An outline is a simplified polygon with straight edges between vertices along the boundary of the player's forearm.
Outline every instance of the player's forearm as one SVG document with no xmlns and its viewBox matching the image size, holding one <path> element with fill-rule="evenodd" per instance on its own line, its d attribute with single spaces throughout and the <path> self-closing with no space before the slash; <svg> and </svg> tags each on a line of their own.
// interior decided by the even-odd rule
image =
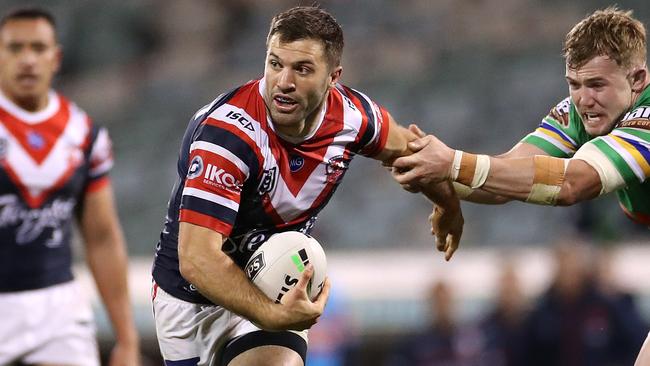
<svg viewBox="0 0 650 366">
<path fill-rule="evenodd" d="M 508 202 L 511 200 L 509 198 L 491 193 L 481 189 L 472 189 L 468 187 L 457 182 L 453 182 L 454 188 L 459 199 L 464 201 L 481 204 L 503 204 Z"/>
<path fill-rule="evenodd" d="M 213 302 L 258 324 L 264 328 L 272 330 L 277 329 L 279 325 L 278 320 L 282 320 L 281 307 L 276 304 L 263 293 L 248 279 L 243 271 L 220 248 L 221 235 L 191 224 L 181 223 L 179 243 L 179 260 L 181 273 L 185 279 L 196 287 L 201 294 Z"/>
<path fill-rule="evenodd" d="M 535 170 L 534 162 L 532 157 L 509 159 L 491 158 L 490 159 L 490 167 L 488 177 L 480 189 L 496 196 L 500 196 L 506 199 L 510 199 L 526 201 L 532 189 Z"/>
<path fill-rule="evenodd" d="M 475 187 L 499 196 L 541 205 L 557 205 L 568 206 L 598 196 L 601 186 L 599 175 L 590 165 L 581 160 L 556 158 L 543 155 L 530 156 L 530 157 L 502 159 L 491 157 L 487 165 L 485 159 L 476 159 L 477 163 L 474 170 L 471 165 L 460 166 L 462 170 L 473 172 L 484 172 L 480 174 L 487 178 Z M 466 185 L 472 175 L 458 174 L 458 178 L 465 176 Z M 476 183 L 475 177 L 472 181 Z M 484 164 L 481 168 L 480 164 Z"/>
<path fill-rule="evenodd" d="M 202 256 L 184 260 L 180 271 L 187 280 L 197 287 L 200 293 L 215 303 L 240 315 L 264 327 L 273 328 L 274 326 L 265 315 L 274 312 L 272 301 L 250 282 L 243 272 L 227 255 L 218 253 L 210 253 Z"/>
<path fill-rule="evenodd" d="M 127 259 L 125 247 L 120 232 L 86 242 L 87 251 L 86 256 L 88 265 L 92 273 L 101 298 L 105 306 L 115 333 L 116 340 L 122 344 L 138 347 L 138 335 L 134 324 L 129 295 L 127 277 Z"/>
</svg>

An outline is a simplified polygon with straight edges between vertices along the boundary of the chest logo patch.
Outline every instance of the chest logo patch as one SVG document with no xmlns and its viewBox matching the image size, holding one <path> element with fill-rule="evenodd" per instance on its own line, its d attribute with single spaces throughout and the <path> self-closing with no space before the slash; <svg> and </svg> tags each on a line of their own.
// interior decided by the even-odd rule
<svg viewBox="0 0 650 366">
<path fill-rule="evenodd" d="M 338 155 L 329 159 L 326 166 L 327 181 L 330 183 L 339 183 L 349 166 L 350 160 L 346 158 L 342 155 Z"/>
<path fill-rule="evenodd" d="M 291 157 L 289 162 L 290 170 L 293 174 L 294 173 L 298 171 L 303 167 L 305 162 L 303 157 L 296 155 Z"/>
<path fill-rule="evenodd" d="M 43 136 L 39 133 L 35 131 L 32 131 L 27 134 L 27 142 L 30 147 L 38 150 L 42 149 L 45 145 L 45 140 Z"/>
</svg>

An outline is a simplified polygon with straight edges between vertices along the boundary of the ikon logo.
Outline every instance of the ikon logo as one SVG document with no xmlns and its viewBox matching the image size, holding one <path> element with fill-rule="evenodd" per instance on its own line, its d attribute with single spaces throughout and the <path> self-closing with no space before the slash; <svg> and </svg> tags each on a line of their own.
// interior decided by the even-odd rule
<svg viewBox="0 0 650 366">
<path fill-rule="evenodd" d="M 232 174 L 226 172 L 222 169 L 212 164 L 208 164 L 205 170 L 204 179 L 213 182 L 217 183 L 224 186 L 228 188 L 237 188 L 241 185 Z"/>
</svg>

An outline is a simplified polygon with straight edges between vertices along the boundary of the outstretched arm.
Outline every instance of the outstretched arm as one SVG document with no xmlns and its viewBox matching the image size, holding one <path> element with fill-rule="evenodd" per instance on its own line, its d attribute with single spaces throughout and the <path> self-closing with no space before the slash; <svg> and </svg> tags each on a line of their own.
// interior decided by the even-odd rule
<svg viewBox="0 0 650 366">
<path fill-rule="evenodd" d="M 181 273 L 185 279 L 197 287 L 200 293 L 212 301 L 258 324 L 264 329 L 273 330 L 302 330 L 311 327 L 322 313 L 329 293 L 329 280 L 326 280 L 321 293 L 315 302 L 311 302 L 306 292 L 306 287 L 313 272 L 312 266 L 305 270 L 297 285 L 289 291 L 283 299 L 283 304 L 276 304 L 263 293 L 248 279 L 243 271 L 221 250 L 223 238 L 220 233 L 197 225 L 181 222 L 180 225 L 178 253 Z"/>
<path fill-rule="evenodd" d="M 474 189 L 454 181 L 454 187 L 460 199 L 466 201 L 482 204 L 503 204 L 513 200 L 511 198 L 493 193 L 481 188 Z M 505 159 L 512 158 L 518 158 L 531 157 L 537 155 L 547 155 L 547 153 L 535 145 L 519 142 L 510 150 L 503 154 L 495 156 L 495 158 Z"/>
<path fill-rule="evenodd" d="M 446 180 L 456 181 L 475 189 L 479 188 L 490 193 L 516 200 L 539 204 L 556 205 L 569 205 L 596 197 L 601 191 L 602 186 L 599 175 L 593 167 L 581 159 L 563 159 L 540 155 L 512 158 L 497 158 L 484 155 L 475 155 L 452 149 L 433 136 L 429 135 L 410 144 L 410 148 L 417 151 L 414 155 L 398 159 L 393 164 L 404 172 L 396 176 L 397 181 L 403 184 L 415 184 L 426 185 Z"/>
<path fill-rule="evenodd" d="M 106 185 L 97 191 L 87 193 L 84 198 L 80 221 L 80 229 L 84 240 L 86 251 L 86 259 L 112 324 L 116 339 L 116 344 L 111 355 L 110 366 L 116 366 L 139 365 L 139 338 L 133 320 L 127 281 L 127 257 L 124 241 L 115 208 L 112 189 L 110 185 Z"/>
<path fill-rule="evenodd" d="M 432 225 L 432 232 L 436 237 L 437 249 L 445 253 L 446 260 L 449 260 L 458 247 L 462 233 L 464 221 L 461 210 L 459 200 L 450 182 L 446 181 L 440 181 L 428 185 L 420 191 L 435 204 L 434 213 L 431 217 Z M 396 158 L 409 155 L 413 152 L 409 147 L 409 142 L 417 139 L 419 137 L 414 132 L 401 126 L 389 115 L 389 130 L 387 140 L 384 149 L 374 158 L 382 161 L 384 165 L 391 166 Z"/>
</svg>

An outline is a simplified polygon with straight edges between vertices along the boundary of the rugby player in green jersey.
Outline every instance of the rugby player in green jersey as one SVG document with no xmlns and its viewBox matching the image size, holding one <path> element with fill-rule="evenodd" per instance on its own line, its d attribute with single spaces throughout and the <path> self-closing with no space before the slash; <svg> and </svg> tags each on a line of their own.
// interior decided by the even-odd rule
<svg viewBox="0 0 650 366">
<path fill-rule="evenodd" d="M 502 203 L 513 199 L 537 204 L 567 206 L 615 191 L 625 213 L 636 222 L 650 227 L 650 114 L 650 78 L 646 62 L 646 32 L 643 24 L 633 17 L 631 12 L 611 7 L 593 13 L 581 21 L 567 34 L 564 46 L 566 73 L 570 96 L 559 103 L 542 121 L 538 128 L 513 147 L 509 152 L 498 156 L 477 155 L 449 148 L 434 136 L 424 136 L 408 145 L 416 154 L 398 159 L 393 163 L 395 179 L 409 190 L 444 180 L 453 180 L 461 196 L 466 200 L 481 203 Z M 636 365 L 650 365 L 650 338 L 645 342 Z M 441 249 L 447 250 L 451 243 L 444 243 Z"/>
</svg>

